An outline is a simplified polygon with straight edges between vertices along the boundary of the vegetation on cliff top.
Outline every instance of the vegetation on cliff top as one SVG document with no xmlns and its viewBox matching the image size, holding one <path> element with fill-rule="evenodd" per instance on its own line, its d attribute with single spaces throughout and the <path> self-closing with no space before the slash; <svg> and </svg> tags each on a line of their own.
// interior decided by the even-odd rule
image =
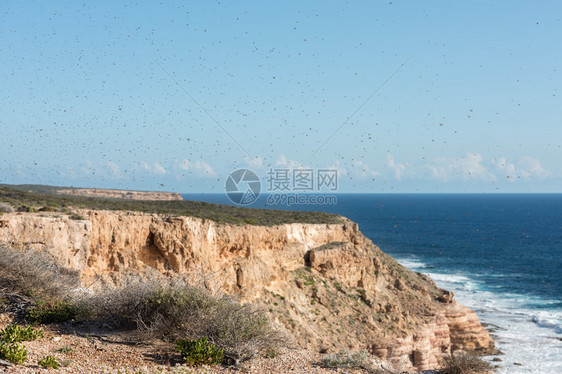
<svg viewBox="0 0 562 374">
<path fill-rule="evenodd" d="M 269 226 L 281 224 L 293 223 L 324 224 L 337 223 L 341 221 L 340 216 L 319 212 L 304 212 L 246 208 L 193 201 L 166 201 L 144 200 L 130 200 L 66 195 L 58 194 L 59 187 L 35 185 L 0 185 L 0 203 L 7 203 L 17 210 L 26 212 L 41 211 L 59 211 L 68 212 L 70 208 L 101 210 L 137 211 L 139 212 L 164 214 L 176 216 L 189 216 L 212 220 L 218 222 L 234 224 L 245 224 Z"/>
</svg>

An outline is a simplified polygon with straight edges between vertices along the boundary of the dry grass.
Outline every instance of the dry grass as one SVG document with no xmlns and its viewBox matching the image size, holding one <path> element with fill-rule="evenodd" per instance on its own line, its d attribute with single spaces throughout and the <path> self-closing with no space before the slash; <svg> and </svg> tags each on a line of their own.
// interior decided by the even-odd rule
<svg viewBox="0 0 562 374">
<path fill-rule="evenodd" d="M 462 352 L 464 353 L 452 354 L 451 356 L 445 357 L 443 365 L 440 371 L 441 374 L 465 374 L 488 373 L 493 371 L 493 366 L 474 353 L 470 352 Z"/>
<path fill-rule="evenodd" d="M 321 361 L 321 366 L 328 368 L 354 368 L 371 369 L 371 363 L 368 354 L 364 351 L 360 352 L 341 352 L 336 354 L 324 356 Z"/>
<path fill-rule="evenodd" d="M 122 288 L 100 290 L 94 293 L 76 292 L 79 282 L 78 276 L 58 266 L 52 257 L 46 253 L 0 246 L 0 299 L 9 300 L 15 313 L 39 323 L 57 323 L 78 317 L 84 320 L 103 320 L 114 326 L 129 326 L 138 330 L 142 340 L 160 339 L 171 342 L 181 339 L 192 339 L 205 338 L 224 351 L 224 356 L 236 364 L 268 350 L 284 346 L 286 337 L 274 328 L 266 311 L 252 304 L 240 304 L 236 298 L 214 293 L 202 286 L 194 285 L 183 279 L 156 278 L 148 280 L 130 276 Z"/>
<path fill-rule="evenodd" d="M 45 300 L 59 300 L 66 297 L 71 289 L 79 286 L 79 278 L 77 273 L 70 271 L 59 266 L 51 255 L 44 251 L 37 251 L 26 249 L 13 248 L 6 246 L 0 246 L 0 296 L 7 298 L 15 296 L 18 297 L 39 298 Z"/>
<path fill-rule="evenodd" d="M 224 351 L 224 355 L 236 364 L 267 350 L 285 345 L 285 337 L 273 327 L 266 311 L 252 304 L 241 304 L 233 297 L 215 294 L 200 286 L 190 284 L 185 280 L 158 279 L 144 280 L 137 278 L 130 278 L 122 288 L 100 292 L 93 296 L 87 296 L 84 302 L 95 318 L 105 320 L 115 325 L 127 325 L 136 327 L 144 339 L 160 339 L 171 342 L 180 339 L 194 339 L 205 338 Z"/>
<path fill-rule="evenodd" d="M 14 211 L 13 207 L 11 205 L 4 203 L 0 203 L 0 213 L 10 213 Z"/>
<path fill-rule="evenodd" d="M 163 278 L 145 279 L 130 276 L 122 288 L 106 289 L 93 293 L 75 291 L 80 285 L 78 275 L 60 267 L 48 253 L 0 246 L 0 298 L 15 306 L 12 310 L 31 321 L 42 323 L 56 323 L 75 318 L 104 320 L 115 327 L 128 325 L 138 330 L 143 340 L 160 339 L 173 343 L 178 339 L 190 339 L 207 338 L 219 348 L 224 350 L 225 356 L 235 363 L 247 360 L 255 355 L 284 345 L 286 337 L 274 328 L 265 310 L 252 304 L 242 304 L 235 298 L 212 292 L 201 285 L 190 284 L 187 280 Z"/>
</svg>

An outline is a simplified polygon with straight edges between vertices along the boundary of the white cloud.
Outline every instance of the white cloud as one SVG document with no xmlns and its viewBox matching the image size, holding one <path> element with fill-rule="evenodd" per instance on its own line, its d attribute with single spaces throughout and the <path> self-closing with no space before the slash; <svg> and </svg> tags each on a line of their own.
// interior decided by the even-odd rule
<svg viewBox="0 0 562 374">
<path fill-rule="evenodd" d="M 510 162 L 504 157 L 500 157 L 492 160 L 491 162 L 496 168 L 499 173 L 504 177 L 512 182 L 522 178 L 527 179 L 534 178 L 543 179 L 552 175 L 552 172 L 543 168 L 539 160 L 529 156 L 525 156 L 520 158 L 517 162 Z"/>
<path fill-rule="evenodd" d="M 140 164 L 142 168 L 146 170 L 147 172 L 162 175 L 167 173 L 166 169 L 157 162 L 155 162 L 151 165 L 146 162 L 143 162 Z"/>
<path fill-rule="evenodd" d="M 371 178 L 376 177 L 381 175 L 383 174 L 378 171 L 373 169 L 368 165 L 362 161 L 360 160 L 353 160 L 351 164 L 351 172 L 356 176 L 364 178 Z"/>
<path fill-rule="evenodd" d="M 26 177 L 26 175 L 23 171 L 23 169 L 21 165 L 19 165 L 17 166 L 16 175 L 17 175 L 21 177 Z"/>
<path fill-rule="evenodd" d="M 277 166 L 285 166 L 287 164 L 287 160 L 285 156 L 284 155 L 280 155 L 277 160 L 276 163 Z"/>
<path fill-rule="evenodd" d="M 404 163 L 400 163 L 396 162 L 393 156 L 387 153 L 386 158 L 386 166 L 390 169 L 392 170 L 394 178 L 399 181 L 404 177 L 409 170 L 406 170 L 409 165 L 410 164 Z"/>
<path fill-rule="evenodd" d="M 263 160 L 262 158 L 258 156 L 250 157 L 246 155 L 244 158 L 245 162 L 251 167 L 258 169 L 262 168 L 263 164 Z"/>
<path fill-rule="evenodd" d="M 340 163 L 337 159 L 332 165 L 325 169 L 332 170 L 337 170 L 338 176 L 346 176 L 349 174 L 347 170 L 347 169 L 344 168 L 340 166 Z"/>
<path fill-rule="evenodd" d="M 529 156 L 525 156 L 520 159 L 518 164 L 523 177 L 526 178 L 537 177 L 541 179 L 552 175 L 552 172 L 543 168 L 539 160 Z"/>
<path fill-rule="evenodd" d="M 140 164 L 142 168 L 149 172 L 151 171 L 151 167 L 149 166 L 147 162 L 143 162 Z"/>
<path fill-rule="evenodd" d="M 443 158 L 437 159 L 427 166 L 430 172 L 431 177 L 443 181 L 448 181 L 458 179 L 467 181 L 470 180 L 474 180 L 491 181 L 495 179 L 495 175 L 488 170 L 484 163 L 483 157 L 477 153 L 470 153 L 470 152 L 459 158 L 451 159 Z"/>
<path fill-rule="evenodd" d="M 111 176 L 115 177 L 116 178 L 121 178 L 122 176 L 119 165 L 113 162 L 114 161 L 109 161 L 108 160 L 107 165 L 109 168 Z"/>
<path fill-rule="evenodd" d="M 498 157 L 500 158 L 496 158 L 492 159 L 491 163 L 496 167 L 496 169 L 506 173 L 514 175 L 516 173 L 516 169 L 514 164 L 507 161 L 508 160 L 504 157 Z"/>
<path fill-rule="evenodd" d="M 67 167 L 66 171 L 62 173 L 63 176 L 71 178 L 75 178 L 77 177 L 77 173 L 75 172 L 74 168 L 70 167 Z"/>
<path fill-rule="evenodd" d="M 123 177 L 119 165 L 113 161 L 109 161 L 105 163 L 99 162 L 95 164 L 91 160 L 86 160 L 86 165 L 80 167 L 81 172 L 85 175 L 96 176 L 104 178 L 112 178 L 119 179 Z"/>
<path fill-rule="evenodd" d="M 304 167 L 302 163 L 298 162 L 297 160 L 293 160 L 287 159 L 285 155 L 280 155 L 277 160 L 276 162 L 276 166 L 280 166 L 284 168 L 291 169 L 305 169 L 308 167 Z"/>
<path fill-rule="evenodd" d="M 188 159 L 184 159 L 176 166 L 181 169 L 187 171 L 192 172 L 198 175 L 211 178 L 217 176 L 215 169 L 205 162 L 201 160 L 192 161 Z"/>
</svg>

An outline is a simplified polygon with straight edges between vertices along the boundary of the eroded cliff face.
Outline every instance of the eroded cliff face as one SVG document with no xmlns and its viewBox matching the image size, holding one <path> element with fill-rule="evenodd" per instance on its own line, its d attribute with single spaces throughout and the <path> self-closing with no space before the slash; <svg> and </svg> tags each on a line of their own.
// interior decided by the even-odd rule
<svg viewBox="0 0 562 374">
<path fill-rule="evenodd" d="M 227 225 L 191 217 L 169 217 L 131 212 L 79 211 L 86 220 L 73 220 L 64 215 L 46 217 L 35 214 L 10 213 L 0 216 L 0 243 L 27 248 L 43 248 L 49 250 L 64 266 L 80 272 L 84 284 L 115 282 L 126 272 L 142 273 L 155 270 L 160 273 L 210 275 L 226 292 L 240 295 L 242 299 L 267 305 L 273 316 L 301 347 L 326 351 L 341 349 L 366 349 L 378 356 L 394 362 L 406 362 L 413 369 L 423 370 L 435 368 L 443 354 L 460 349 L 490 351 L 494 344 L 474 312 L 454 301 L 451 293 L 440 289 L 426 276 L 405 269 L 360 233 L 357 224 L 343 218 L 340 224 L 291 224 L 268 227 Z"/>
</svg>

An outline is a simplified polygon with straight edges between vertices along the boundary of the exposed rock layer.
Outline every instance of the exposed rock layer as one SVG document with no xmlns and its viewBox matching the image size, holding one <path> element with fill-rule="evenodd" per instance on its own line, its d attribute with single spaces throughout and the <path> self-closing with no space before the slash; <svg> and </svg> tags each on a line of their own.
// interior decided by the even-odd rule
<svg viewBox="0 0 562 374">
<path fill-rule="evenodd" d="M 129 212 L 79 211 L 86 220 L 73 220 L 64 215 L 47 217 L 34 214 L 11 213 L 0 216 L 0 243 L 27 248 L 43 248 L 48 250 L 65 266 L 80 272 L 84 284 L 117 281 L 124 272 L 144 272 L 150 269 L 161 273 L 212 274 L 227 292 L 240 295 L 244 300 L 265 303 L 275 318 L 295 339 L 299 346 L 325 351 L 340 349 L 366 349 L 378 356 L 394 362 L 403 362 L 411 369 L 425 370 L 436 367 L 442 355 L 458 349 L 492 350 L 493 342 L 473 311 L 453 301 L 452 293 L 439 289 L 428 277 L 405 269 L 361 234 L 357 224 L 344 218 L 340 224 L 291 224 L 268 227 L 227 225 L 191 217 L 170 217 Z"/>
</svg>

